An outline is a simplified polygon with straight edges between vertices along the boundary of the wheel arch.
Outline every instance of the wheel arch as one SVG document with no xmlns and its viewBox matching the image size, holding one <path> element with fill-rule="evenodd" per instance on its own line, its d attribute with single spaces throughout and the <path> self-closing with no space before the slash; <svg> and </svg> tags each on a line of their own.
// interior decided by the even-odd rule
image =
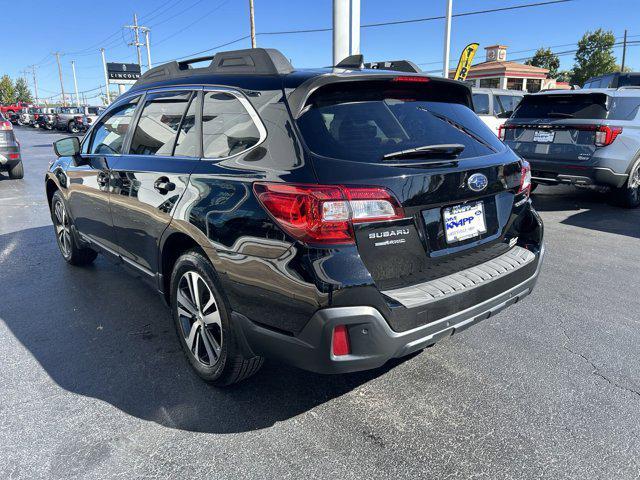
<svg viewBox="0 0 640 480">
<path fill-rule="evenodd" d="M 164 237 L 159 250 L 159 278 L 158 285 L 168 305 L 170 302 L 170 287 L 171 275 L 174 266 L 179 257 L 188 250 L 195 250 L 202 254 L 205 258 L 209 258 L 207 254 L 200 244 L 191 236 L 181 231 L 171 231 Z"/>
<path fill-rule="evenodd" d="M 46 186 L 46 192 L 49 209 L 51 210 L 53 196 L 56 190 L 60 190 L 58 186 L 51 178 L 47 178 L 45 186 Z"/>
</svg>

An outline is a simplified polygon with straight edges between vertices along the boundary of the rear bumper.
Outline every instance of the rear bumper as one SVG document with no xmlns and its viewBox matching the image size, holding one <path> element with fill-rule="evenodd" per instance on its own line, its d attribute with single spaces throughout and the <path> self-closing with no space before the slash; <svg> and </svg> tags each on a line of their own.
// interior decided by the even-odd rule
<svg viewBox="0 0 640 480">
<path fill-rule="evenodd" d="M 620 187 L 624 185 L 628 178 L 627 173 L 618 173 L 608 167 L 588 166 L 547 162 L 537 162 L 534 160 L 530 162 L 532 169 L 532 180 L 537 183 L 551 185 L 565 184 L 582 185 L 601 185 L 615 187 Z"/>
<path fill-rule="evenodd" d="M 0 147 L 0 169 L 4 170 L 11 168 L 17 164 L 21 162 L 20 150 L 18 146 L 11 146 L 9 147 Z M 19 156 L 16 158 L 10 158 L 10 155 L 14 155 L 16 154 Z"/>
<path fill-rule="evenodd" d="M 544 247 L 535 256 L 533 273 L 523 281 L 509 288 L 501 289 L 494 296 L 462 309 L 454 309 L 454 313 L 419 327 L 401 332 L 392 330 L 380 311 L 370 306 L 357 306 L 328 308 L 317 311 L 298 335 L 290 335 L 264 327 L 239 314 L 233 313 L 235 325 L 239 326 L 244 336 L 248 353 L 278 359 L 304 369 L 320 373 L 341 373 L 372 369 L 382 365 L 392 358 L 402 357 L 431 345 L 440 340 L 492 316 L 530 294 L 537 281 L 544 253 Z M 337 357 L 331 354 L 332 333 L 336 325 L 346 325 L 349 333 L 352 354 Z M 461 305 L 461 298 L 474 294 L 466 290 L 450 295 L 429 304 L 428 308 L 442 308 L 445 303 L 447 307 Z"/>
</svg>

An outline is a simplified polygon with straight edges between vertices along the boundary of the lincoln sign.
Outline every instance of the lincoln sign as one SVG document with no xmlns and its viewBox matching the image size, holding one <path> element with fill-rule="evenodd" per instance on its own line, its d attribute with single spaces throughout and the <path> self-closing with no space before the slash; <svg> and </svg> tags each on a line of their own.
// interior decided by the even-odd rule
<svg viewBox="0 0 640 480">
<path fill-rule="evenodd" d="M 134 63 L 107 63 L 107 71 L 109 82 L 116 84 L 127 84 L 136 83 L 134 82 L 141 77 L 141 70 L 139 65 Z"/>
</svg>

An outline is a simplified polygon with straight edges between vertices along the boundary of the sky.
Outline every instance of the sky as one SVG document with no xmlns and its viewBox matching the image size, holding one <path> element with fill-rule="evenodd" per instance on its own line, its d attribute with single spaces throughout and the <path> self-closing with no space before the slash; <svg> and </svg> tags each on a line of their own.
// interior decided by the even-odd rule
<svg viewBox="0 0 640 480">
<path fill-rule="evenodd" d="M 73 92 L 71 61 L 75 61 L 79 91 L 89 91 L 87 97 L 99 94 L 96 88 L 105 83 L 99 48 L 105 47 L 108 62 L 136 62 L 135 48 L 127 45 L 132 39 L 132 32 L 121 27 L 132 24 L 134 12 L 138 14 L 139 24 L 150 27 L 152 64 L 154 65 L 230 42 L 249 34 L 248 0 L 87 0 L 80 2 L 41 0 L 0 0 L 0 9 L 5 25 L 22 25 L 16 28 L 6 28 L 0 53 L 0 73 L 16 78 L 30 65 L 36 64 L 40 98 L 61 93 L 57 65 L 52 52 L 60 51 L 65 92 Z M 626 28 L 630 40 L 640 40 L 640 0 L 573 0 L 563 3 L 453 18 L 451 34 L 451 64 L 455 64 L 464 46 L 472 42 L 481 43 L 475 62 L 484 59 L 484 47 L 500 43 L 508 46 L 507 59 L 514 60 L 529 56 L 540 46 L 550 47 L 557 52 L 572 50 L 585 31 L 602 28 L 621 38 Z M 331 31 L 268 36 L 268 32 L 304 29 L 330 28 L 332 24 L 332 0 L 255 0 L 255 16 L 258 47 L 279 48 L 298 68 L 330 65 L 332 61 L 332 36 Z M 361 28 L 361 49 L 366 61 L 410 59 L 424 70 L 440 72 L 442 68 L 444 19 L 424 22 Z M 365 24 L 445 15 L 446 0 L 361 0 L 361 24 Z M 453 14 L 546 1 L 539 0 L 453 0 Z M 640 43 L 627 48 L 627 65 L 640 71 Z M 560 56 L 562 70 L 571 68 L 574 58 L 573 53 Z M 250 47 L 250 41 L 246 39 L 219 49 L 224 50 Z M 613 50 L 620 61 L 621 47 Z M 32 87 L 31 73 L 26 77 Z M 96 97 L 88 103 L 100 103 Z"/>
</svg>

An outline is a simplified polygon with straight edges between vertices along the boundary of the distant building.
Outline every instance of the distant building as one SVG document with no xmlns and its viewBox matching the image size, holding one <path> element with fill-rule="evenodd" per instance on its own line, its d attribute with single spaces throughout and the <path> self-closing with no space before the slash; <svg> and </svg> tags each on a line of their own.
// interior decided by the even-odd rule
<svg viewBox="0 0 640 480">
<path fill-rule="evenodd" d="M 542 89 L 569 88 L 569 86 L 548 78 L 548 69 L 523 64 L 507 60 L 507 46 L 501 45 L 494 45 L 485 48 L 486 52 L 486 61 L 471 66 L 465 82 L 473 87 L 494 88 L 517 90 L 534 93 Z M 454 72 L 449 75 L 453 77 Z"/>
</svg>

